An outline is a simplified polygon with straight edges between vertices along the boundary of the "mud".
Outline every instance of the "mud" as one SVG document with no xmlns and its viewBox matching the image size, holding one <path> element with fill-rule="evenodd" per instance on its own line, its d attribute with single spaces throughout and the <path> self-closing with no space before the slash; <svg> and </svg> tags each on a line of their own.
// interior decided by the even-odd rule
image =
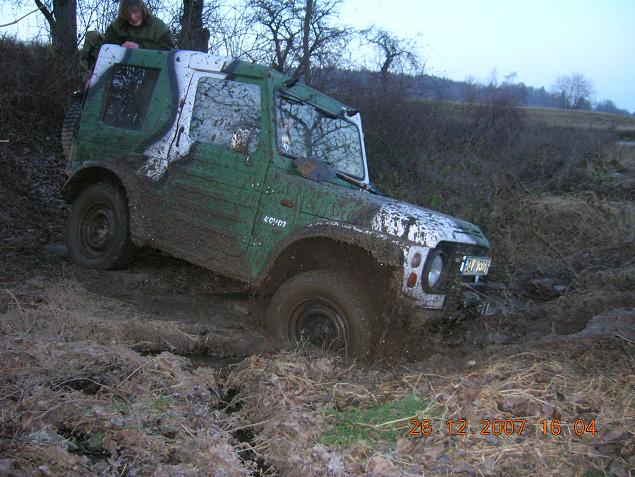
<svg viewBox="0 0 635 477">
<path fill-rule="evenodd" d="M 497 315 L 428 326 L 397 328 L 382 344 L 383 358 L 368 366 L 313 349 L 287 350 L 269 339 L 264 327 L 262 311 L 241 284 L 151 250 L 142 250 L 130 269 L 113 272 L 80 269 L 68 260 L 62 240 L 66 209 L 60 194 L 63 160 L 48 144 L 26 146 L 16 141 L 0 149 L 3 171 L 0 194 L 2 220 L 0 290 L 0 474 L 11 475 L 511 475 L 627 475 L 635 469 L 633 381 L 635 328 L 633 263 L 617 241 L 612 255 L 615 265 L 591 274 L 522 283 L 496 291 Z M 479 434 L 482 420 L 526 419 L 527 433 L 508 435 Z M 422 400 L 414 410 L 373 422 L 364 412 L 386 405 L 398 407 L 413 395 Z M 580 200 L 556 201 L 544 198 L 531 203 L 579 216 L 588 208 Z M 348 411 L 358 413 L 353 427 L 363 438 L 338 444 Z M 436 432 L 429 436 L 408 435 L 410 420 L 429 418 Z M 464 436 L 448 433 L 447 420 L 467 419 L 474 433 Z M 574 433 L 575 419 L 596 423 L 597 432 Z M 541 420 L 562 422 L 562 434 L 543 432 Z M 386 438 L 382 429 L 389 428 L 394 437 Z"/>
</svg>

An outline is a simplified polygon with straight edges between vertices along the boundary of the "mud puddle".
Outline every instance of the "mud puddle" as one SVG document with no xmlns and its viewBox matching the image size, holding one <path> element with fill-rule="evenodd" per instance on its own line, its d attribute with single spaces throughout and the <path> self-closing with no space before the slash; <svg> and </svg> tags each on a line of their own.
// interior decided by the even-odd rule
<svg viewBox="0 0 635 477">
<path fill-rule="evenodd" d="M 192 366 L 197 367 L 209 368 L 220 371 L 221 370 L 228 370 L 240 363 L 246 356 L 221 358 L 204 355 L 195 355 L 189 357 Z"/>
</svg>

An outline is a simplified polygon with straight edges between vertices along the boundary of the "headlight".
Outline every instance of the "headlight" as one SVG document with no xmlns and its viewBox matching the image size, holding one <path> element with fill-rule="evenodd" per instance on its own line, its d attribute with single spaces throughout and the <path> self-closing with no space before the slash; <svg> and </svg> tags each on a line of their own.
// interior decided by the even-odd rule
<svg viewBox="0 0 635 477">
<path fill-rule="evenodd" d="M 421 282 L 424 291 L 428 292 L 435 293 L 442 289 L 445 285 L 447 275 L 445 257 L 441 250 L 431 250 L 429 253 L 422 271 Z"/>
<path fill-rule="evenodd" d="M 439 284 L 442 274 L 443 270 L 443 259 L 441 254 L 436 254 L 432 260 L 427 268 L 427 277 L 426 277 L 428 288 L 433 289 Z"/>
</svg>

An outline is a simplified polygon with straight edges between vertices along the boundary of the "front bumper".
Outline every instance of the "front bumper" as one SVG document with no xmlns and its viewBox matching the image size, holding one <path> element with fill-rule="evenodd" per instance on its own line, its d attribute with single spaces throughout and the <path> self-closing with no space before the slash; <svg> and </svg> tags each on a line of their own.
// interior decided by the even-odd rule
<svg viewBox="0 0 635 477">
<path fill-rule="evenodd" d="M 458 320 L 466 316 L 481 316 L 485 317 L 494 315 L 497 311 L 481 286 L 475 289 L 472 282 L 470 285 L 460 284 L 451 288 L 446 295 L 441 295 L 443 298 L 443 303 L 441 307 L 436 309 L 423 307 L 419 301 L 406 297 L 401 299 L 399 305 L 399 311 L 405 316 L 411 320 L 416 321 L 433 321 L 444 320 L 451 321 Z"/>
<path fill-rule="evenodd" d="M 484 247 L 466 244 L 444 242 L 434 249 L 414 245 L 407 249 L 404 257 L 401 281 L 403 308 L 407 309 L 409 315 L 424 316 L 444 316 L 452 318 L 457 312 L 488 315 L 492 313 L 487 296 L 484 292 L 488 285 L 482 281 L 483 277 L 476 274 L 464 273 L 464 257 L 489 257 L 491 251 Z M 444 261 L 445 267 L 439 280 L 443 283 L 442 288 L 438 291 L 432 291 L 422 283 L 427 272 L 426 264 L 433 254 L 441 254 L 446 257 Z"/>
</svg>

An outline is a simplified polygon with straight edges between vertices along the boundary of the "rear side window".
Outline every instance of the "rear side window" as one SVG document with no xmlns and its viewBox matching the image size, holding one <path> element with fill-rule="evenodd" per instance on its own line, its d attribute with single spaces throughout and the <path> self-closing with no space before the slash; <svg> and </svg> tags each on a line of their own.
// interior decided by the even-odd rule
<svg viewBox="0 0 635 477">
<path fill-rule="evenodd" d="M 203 77 L 198 82 L 193 109 L 190 128 L 190 138 L 194 141 L 222 145 L 238 152 L 250 153 L 254 151 L 257 145 L 261 124 L 261 106 L 260 87 L 255 84 L 240 83 L 235 81 L 209 77 Z"/>
<path fill-rule="evenodd" d="M 156 85 L 160 70 L 157 69 L 126 65 L 115 65 L 113 69 L 107 86 L 102 116 L 102 120 L 105 124 L 128 129 L 141 129 Z"/>
</svg>

